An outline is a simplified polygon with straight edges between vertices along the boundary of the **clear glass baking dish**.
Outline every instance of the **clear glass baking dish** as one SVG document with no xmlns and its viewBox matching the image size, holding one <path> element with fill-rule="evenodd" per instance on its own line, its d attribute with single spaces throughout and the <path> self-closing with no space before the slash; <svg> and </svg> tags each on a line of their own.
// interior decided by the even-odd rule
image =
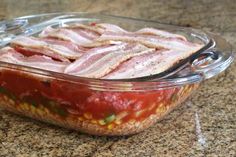
<svg viewBox="0 0 236 157">
<path fill-rule="evenodd" d="M 171 72 L 167 73 L 161 77 L 156 76 L 133 79 L 117 80 L 93 79 L 80 77 L 29 67 L 12 64 L 4 62 L 0 62 L 0 107 L 13 112 L 19 114 L 61 126 L 78 130 L 87 133 L 97 135 L 125 135 L 137 133 L 151 126 L 184 101 L 199 87 L 203 80 L 213 77 L 226 69 L 233 62 L 233 54 L 230 45 L 221 37 L 210 33 L 190 28 L 187 28 L 164 24 L 156 22 L 116 16 L 87 13 L 52 13 L 50 14 L 30 15 L 0 22 L 0 48 L 8 45 L 11 40 L 20 35 L 36 35 L 44 28 L 50 25 L 57 27 L 61 27 L 66 24 L 100 22 L 110 23 L 118 25 L 128 30 L 133 31 L 145 27 L 152 27 L 183 35 L 189 40 L 193 42 L 204 44 L 204 48 L 196 55 L 186 60 L 184 64 L 178 66 Z"/>
</svg>

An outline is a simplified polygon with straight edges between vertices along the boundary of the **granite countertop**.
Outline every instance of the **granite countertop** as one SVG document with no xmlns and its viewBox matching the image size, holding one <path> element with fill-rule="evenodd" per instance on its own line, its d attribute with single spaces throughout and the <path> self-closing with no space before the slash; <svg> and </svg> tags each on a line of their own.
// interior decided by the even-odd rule
<svg viewBox="0 0 236 157">
<path fill-rule="evenodd" d="M 6 157 L 19 156 L 79 156 L 228 156 L 236 156 L 236 66 L 234 63 L 229 69 L 218 76 L 204 82 L 198 91 L 179 108 L 171 113 L 160 122 L 143 132 L 132 136 L 122 137 L 103 137 L 91 136 L 55 126 L 43 123 L 9 113 L 0 109 L 0 156 Z M 152 0 L 143 2 L 143 0 L 137 1 L 130 0 L 122 1 L 116 0 L 112 1 L 106 0 L 90 0 L 86 1 L 80 0 L 52 0 L 49 2 L 46 0 L 30 1 L 24 0 L 19 1 L 9 0 L 1 0 L 0 7 L 0 19 L 9 18 L 30 14 L 34 14 L 47 12 L 76 11 L 102 12 L 111 14 L 155 20 L 166 23 L 198 28 L 215 32 L 226 38 L 233 46 L 234 52 L 236 48 L 236 4 L 234 0 L 201 0 L 197 1 L 179 0 L 160 1 Z"/>
</svg>

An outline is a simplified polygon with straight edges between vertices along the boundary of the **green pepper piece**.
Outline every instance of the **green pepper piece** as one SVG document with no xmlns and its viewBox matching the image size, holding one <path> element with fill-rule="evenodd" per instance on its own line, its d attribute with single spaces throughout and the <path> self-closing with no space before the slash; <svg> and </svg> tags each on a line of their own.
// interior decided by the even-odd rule
<svg viewBox="0 0 236 157">
<path fill-rule="evenodd" d="M 68 115 L 67 111 L 63 108 L 61 108 L 61 107 L 57 105 L 57 103 L 53 101 L 49 101 L 48 104 L 48 108 L 50 111 L 55 113 L 59 115 L 64 117 Z"/>
<path fill-rule="evenodd" d="M 106 124 L 110 123 L 115 120 L 116 117 L 115 114 L 112 114 L 110 115 L 104 119 L 104 120 Z"/>
<path fill-rule="evenodd" d="M 66 114 L 68 114 L 66 110 L 62 108 L 57 108 L 56 110 L 59 115 L 64 117 L 68 115 Z"/>
<path fill-rule="evenodd" d="M 0 87 L 0 93 L 6 94 L 6 90 L 2 87 Z"/>
<path fill-rule="evenodd" d="M 36 102 L 28 97 L 29 98 L 26 97 L 22 99 L 24 100 L 22 101 L 24 101 L 33 106 L 36 107 L 38 106 Z"/>
<path fill-rule="evenodd" d="M 10 98 L 14 100 L 16 100 L 16 99 L 15 95 L 9 92 L 9 91 L 2 87 L 0 87 L 0 93 L 2 93 L 6 95 Z"/>
<path fill-rule="evenodd" d="M 16 100 L 17 99 L 16 96 L 10 93 L 9 96 L 12 100 Z"/>
<path fill-rule="evenodd" d="M 36 103 L 32 101 L 31 104 L 32 106 L 37 107 L 37 104 Z"/>
</svg>

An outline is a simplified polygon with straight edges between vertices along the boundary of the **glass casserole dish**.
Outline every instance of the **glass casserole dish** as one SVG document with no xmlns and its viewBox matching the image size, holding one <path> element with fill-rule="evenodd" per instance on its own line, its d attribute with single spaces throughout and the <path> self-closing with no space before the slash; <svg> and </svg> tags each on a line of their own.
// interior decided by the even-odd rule
<svg viewBox="0 0 236 157">
<path fill-rule="evenodd" d="M 115 24 L 132 31 L 145 27 L 152 27 L 182 35 L 190 41 L 204 45 L 202 49 L 196 54 L 185 60 L 170 70 L 158 75 L 148 76 L 140 78 L 126 79 L 96 79 L 69 75 L 11 63 L 4 62 L 0 61 L 0 107 L 9 111 L 43 121 L 95 135 L 125 135 L 137 133 L 151 126 L 184 101 L 199 87 L 203 80 L 210 78 L 225 70 L 230 65 L 233 60 L 233 54 L 230 46 L 225 40 L 218 36 L 213 34 L 194 29 L 174 26 L 155 22 L 115 16 L 94 14 L 90 13 L 51 13 L 21 17 L 0 22 L 0 46 L 4 47 L 10 43 L 15 37 L 23 35 L 28 36 L 33 36 L 39 34 L 46 26 L 61 27 L 67 24 L 102 22 Z"/>
</svg>

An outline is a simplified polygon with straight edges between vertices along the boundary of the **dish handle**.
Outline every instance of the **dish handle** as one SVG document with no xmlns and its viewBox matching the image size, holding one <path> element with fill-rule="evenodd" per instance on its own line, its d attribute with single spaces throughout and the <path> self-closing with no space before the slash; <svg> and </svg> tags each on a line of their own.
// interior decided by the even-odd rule
<svg viewBox="0 0 236 157">
<path fill-rule="evenodd" d="M 198 55 L 191 61 L 191 67 L 193 71 L 197 73 L 202 75 L 205 78 L 203 79 L 208 79 L 218 74 L 223 71 L 233 62 L 234 58 L 231 45 L 224 39 L 221 37 L 217 35 L 211 33 L 207 33 L 212 39 L 213 40 L 213 44 L 209 49 Z"/>
</svg>

